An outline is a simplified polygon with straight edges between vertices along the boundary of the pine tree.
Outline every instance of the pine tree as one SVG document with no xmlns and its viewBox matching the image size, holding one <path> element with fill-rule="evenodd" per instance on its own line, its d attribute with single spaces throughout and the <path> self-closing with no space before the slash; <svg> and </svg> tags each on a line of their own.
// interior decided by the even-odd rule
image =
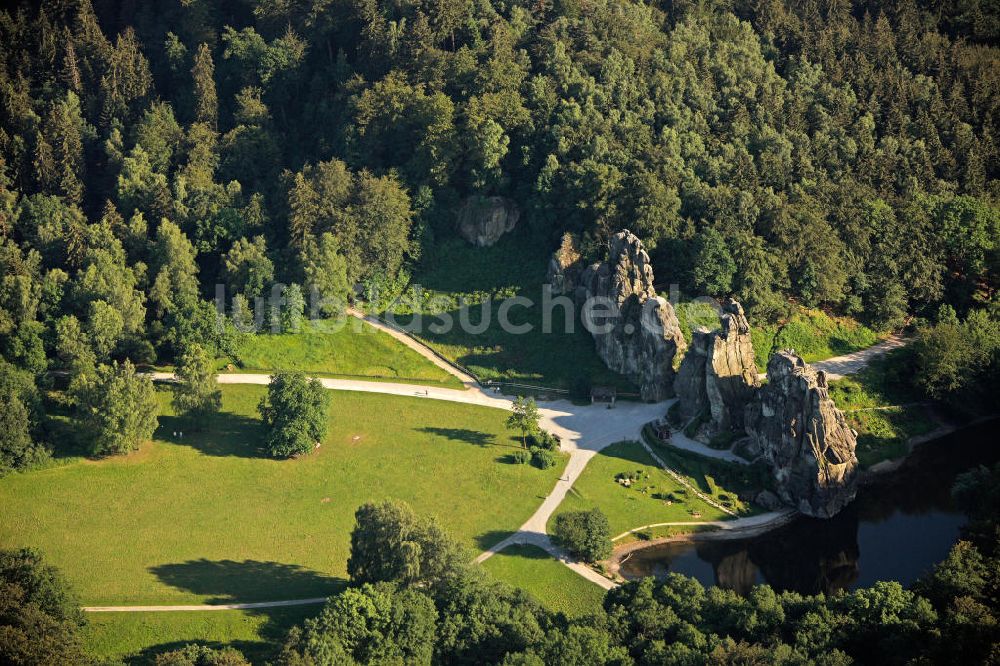
<svg viewBox="0 0 1000 666">
<path fill-rule="evenodd" d="M 232 304 L 231 319 L 235 328 L 242 333 L 251 333 L 256 332 L 256 327 L 254 319 L 254 314 L 251 309 L 249 301 L 245 295 L 241 294 L 233 295 Z"/>
<path fill-rule="evenodd" d="M 173 406 L 176 412 L 184 415 L 192 421 L 196 427 L 201 427 L 212 414 L 218 412 L 221 407 L 222 394 L 216 378 L 212 357 L 201 345 L 192 344 L 179 356 L 175 374 L 177 381 L 173 388 Z"/>
<path fill-rule="evenodd" d="M 297 284 L 293 283 L 286 288 L 284 293 L 285 305 L 281 315 L 282 332 L 289 333 L 296 333 L 301 330 L 304 317 L 305 301 L 301 287 Z"/>
<path fill-rule="evenodd" d="M 82 81 L 75 47 L 73 42 L 71 34 L 67 28 L 63 33 L 63 41 L 65 50 L 63 55 L 62 70 L 60 76 L 62 82 L 68 89 L 78 95 L 82 93 Z"/>
<path fill-rule="evenodd" d="M 57 181 L 56 165 L 52 147 L 45 138 L 41 132 L 36 132 L 34 153 L 32 164 L 36 186 L 39 191 L 48 193 L 52 191 Z"/>
<path fill-rule="evenodd" d="M 289 232 L 291 245 L 300 250 L 305 246 L 306 242 L 312 238 L 314 226 L 320 211 L 320 200 L 316 191 L 303 173 L 295 173 L 294 184 L 289 193 Z"/>
<path fill-rule="evenodd" d="M 65 99 L 53 105 L 47 120 L 47 135 L 51 138 L 56 169 L 55 184 L 58 191 L 70 201 L 77 204 L 82 203 L 84 191 L 83 129 L 84 125 L 79 100 L 75 93 L 68 92 Z"/>
<path fill-rule="evenodd" d="M 133 28 L 128 27 L 120 34 L 110 55 L 107 68 L 101 80 L 102 101 L 101 120 L 103 126 L 109 127 L 114 119 L 131 120 L 151 90 L 153 82 L 149 64 L 142 52 Z"/>
<path fill-rule="evenodd" d="M 211 51 L 208 45 L 203 43 L 199 47 L 194 59 L 194 64 L 191 70 L 193 79 L 195 110 L 194 115 L 196 122 L 204 123 L 210 126 L 214 131 L 217 127 L 218 105 L 216 88 L 214 80 L 214 66 Z"/>
</svg>

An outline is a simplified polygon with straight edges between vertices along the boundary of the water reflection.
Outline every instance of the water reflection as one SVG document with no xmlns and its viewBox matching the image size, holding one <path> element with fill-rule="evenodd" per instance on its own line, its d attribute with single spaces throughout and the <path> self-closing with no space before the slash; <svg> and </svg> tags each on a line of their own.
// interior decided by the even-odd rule
<svg viewBox="0 0 1000 666">
<path fill-rule="evenodd" d="M 903 469 L 875 485 L 861 489 L 857 500 L 831 520 L 803 519 L 754 539 L 678 544 L 666 544 L 637 551 L 622 565 L 621 571 L 626 577 L 661 576 L 670 570 L 694 577 L 706 585 L 717 585 L 746 594 L 753 585 L 767 582 L 776 589 L 812 594 L 848 590 L 883 580 L 896 580 L 907 586 L 943 558 L 959 536 L 965 517 L 952 508 L 949 490 L 956 475 L 978 464 L 993 464 L 999 455 L 988 439 L 996 423 L 987 423 L 938 440 L 920 449 Z"/>
</svg>

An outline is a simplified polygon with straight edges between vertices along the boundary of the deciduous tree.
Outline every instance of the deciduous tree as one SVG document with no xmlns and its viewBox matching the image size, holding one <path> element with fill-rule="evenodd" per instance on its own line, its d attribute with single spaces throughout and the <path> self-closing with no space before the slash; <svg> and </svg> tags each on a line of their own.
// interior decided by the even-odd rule
<svg viewBox="0 0 1000 666">
<path fill-rule="evenodd" d="M 285 458 L 310 452 L 325 436 L 328 424 L 327 415 L 330 401 L 319 380 L 306 378 L 302 373 L 290 372 L 278 372 L 272 376 L 267 395 L 262 398 L 258 407 L 265 429 L 265 448 L 270 455 L 277 458 Z"/>
</svg>

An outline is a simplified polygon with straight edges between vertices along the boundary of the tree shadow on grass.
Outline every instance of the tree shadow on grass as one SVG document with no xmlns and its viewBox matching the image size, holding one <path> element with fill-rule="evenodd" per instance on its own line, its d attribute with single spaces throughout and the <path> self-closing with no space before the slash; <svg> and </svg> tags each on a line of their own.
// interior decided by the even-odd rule
<svg viewBox="0 0 1000 666">
<path fill-rule="evenodd" d="M 163 582 L 178 589 L 209 597 L 205 604 L 248 603 L 326 597 L 341 591 L 347 584 L 343 579 L 291 564 L 248 560 L 242 561 L 201 559 L 152 567 L 148 569 Z M 323 607 L 322 603 L 307 605 L 248 609 L 241 612 L 265 618 L 259 630 L 262 641 L 227 641 L 223 644 L 213 641 L 182 640 L 148 647 L 127 661 L 131 664 L 152 664 L 157 655 L 179 649 L 193 642 L 215 648 L 230 646 L 239 650 L 255 663 L 262 663 L 276 655 L 290 628 L 319 613 Z"/>
<path fill-rule="evenodd" d="M 260 640 L 227 640 L 223 641 L 190 639 L 173 641 L 150 646 L 127 658 L 124 663 L 136 666 L 154 664 L 157 656 L 178 650 L 193 644 L 201 645 L 214 649 L 233 648 L 239 651 L 254 664 L 268 662 L 277 656 L 287 637 L 288 632 L 293 626 L 300 625 L 307 619 L 318 615 L 322 608 L 322 604 L 258 609 L 244 611 L 247 615 L 265 618 L 259 629 Z"/>
<path fill-rule="evenodd" d="M 263 447 L 263 429 L 259 421 L 249 417 L 228 412 L 220 412 L 212 417 L 202 429 L 195 430 L 189 418 L 173 416 L 160 416 L 156 437 L 173 444 L 189 446 L 206 455 L 220 457 L 239 457 L 256 458 L 267 457 Z M 175 432 L 183 433 L 183 437 L 174 436 Z"/>
<path fill-rule="evenodd" d="M 239 561 L 198 559 L 185 562 L 153 566 L 149 570 L 163 582 L 173 587 L 210 598 L 206 604 L 246 603 L 327 596 L 341 589 L 345 584 L 344 580 L 296 565 L 252 560 Z"/>
<path fill-rule="evenodd" d="M 481 550 L 487 550 L 511 535 L 514 531 L 502 530 L 490 530 L 475 537 L 477 548 Z"/>
<path fill-rule="evenodd" d="M 443 437 L 453 441 L 460 441 L 479 446 L 489 446 L 495 443 L 494 435 L 485 432 L 461 428 L 422 427 L 415 430 L 423 433 L 435 435 Z"/>
</svg>

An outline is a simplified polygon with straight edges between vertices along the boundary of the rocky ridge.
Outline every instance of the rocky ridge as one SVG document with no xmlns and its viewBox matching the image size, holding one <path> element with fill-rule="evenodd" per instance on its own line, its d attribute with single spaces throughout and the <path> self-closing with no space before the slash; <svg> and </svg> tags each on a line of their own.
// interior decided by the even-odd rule
<svg viewBox="0 0 1000 666">
<path fill-rule="evenodd" d="M 457 228 L 460 235 L 469 242 L 478 247 L 486 247 L 494 245 L 500 237 L 514 229 L 520 217 L 520 210 L 513 200 L 497 196 L 489 197 L 471 196 L 464 201 L 458 212 Z"/>
<path fill-rule="evenodd" d="M 609 368 L 626 376 L 639 386 L 642 400 L 657 401 L 672 396 L 674 375 L 673 362 L 676 353 L 686 347 L 674 309 L 669 302 L 656 294 L 651 263 L 640 239 L 628 231 L 621 231 L 611 239 L 608 261 L 594 264 L 583 270 L 574 292 L 579 304 L 596 303 L 602 311 L 606 305 L 614 312 L 610 317 L 603 317 L 584 306 L 584 320 L 593 336 L 598 354 Z"/>
<path fill-rule="evenodd" d="M 854 499 L 857 487 L 856 435 L 829 395 L 825 373 L 815 371 L 790 349 L 773 354 L 767 368 L 767 383 L 745 409 L 744 420 L 748 438 L 743 444 L 744 452 L 751 456 L 760 456 L 770 466 L 775 482 L 776 492 L 783 501 L 809 516 L 830 518 Z"/>
<path fill-rule="evenodd" d="M 749 324 L 741 305 L 731 298 L 723 307 L 720 319 L 720 328 L 712 331 L 700 330 L 693 333 L 692 342 L 681 363 L 675 384 L 675 390 L 680 402 L 680 413 L 685 422 L 701 418 L 703 422 L 695 437 L 707 441 L 716 436 L 742 431 L 745 407 L 752 400 L 759 385 Z"/>
</svg>

